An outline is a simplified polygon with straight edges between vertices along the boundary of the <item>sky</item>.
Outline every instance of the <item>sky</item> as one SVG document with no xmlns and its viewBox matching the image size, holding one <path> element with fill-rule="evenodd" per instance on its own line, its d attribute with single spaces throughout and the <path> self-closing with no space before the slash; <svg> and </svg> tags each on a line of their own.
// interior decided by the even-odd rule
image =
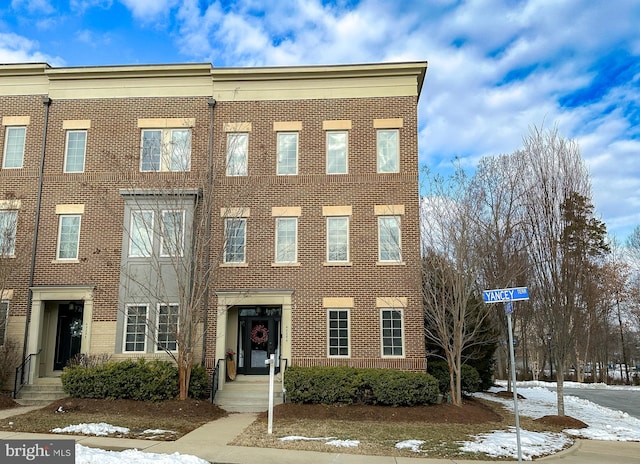
<svg viewBox="0 0 640 464">
<path fill-rule="evenodd" d="M 585 422 L 589 426 L 582 429 L 568 429 L 561 432 L 535 432 L 520 428 L 521 452 L 522 461 L 529 461 L 537 457 L 556 453 L 570 446 L 575 438 L 608 441 L 640 441 L 640 420 L 623 411 L 606 408 L 575 396 L 564 395 L 566 415 Z M 91 464 L 99 462 L 105 464 L 205 464 L 209 462 L 192 455 L 175 453 L 168 455 L 131 450 L 121 452 L 107 451 L 97 448 L 88 448 L 76 443 L 76 464 Z M 556 383 L 530 382 L 517 382 L 517 393 L 525 398 L 518 401 L 519 415 L 534 418 L 557 414 L 556 393 L 550 389 Z M 472 453 L 484 453 L 491 457 L 518 458 L 516 427 L 506 426 L 507 428 L 472 437 L 468 441 L 460 443 L 460 450 Z M 89 435 L 106 435 L 115 431 L 126 434 L 128 430 L 109 424 L 72 424 L 68 428 L 52 431 L 56 433 L 68 432 Z M 341 448 L 361 446 L 360 440 L 338 440 L 333 437 L 286 436 L 279 439 L 285 441 L 312 440 L 323 441 L 327 446 L 327 452 L 340 453 Z M 640 391 L 640 387 L 610 386 L 603 384 L 565 382 L 566 388 L 622 389 Z M 408 449 L 421 456 L 425 456 L 421 446 L 423 441 L 410 438 L 394 444 L 396 448 Z M 492 401 L 497 401 L 513 413 L 514 401 L 479 392 L 476 396 Z M 491 387 L 490 393 L 506 389 L 506 381 L 499 381 L 497 387 Z"/>
<path fill-rule="evenodd" d="M 301 65 L 421 61 L 430 63 L 419 103 L 419 164 L 446 175 L 456 159 L 471 173 L 481 157 L 515 152 L 533 127 L 557 128 L 562 136 L 577 140 L 591 177 L 596 215 L 606 223 L 609 233 L 622 243 L 640 222 L 640 86 L 640 2 L 636 0 L 284 0 L 274 1 L 144 0 L 3 0 L 0 4 L 0 63 L 47 62 L 53 66 L 80 66 L 209 62 L 218 67 L 284 66 Z"/>
</svg>

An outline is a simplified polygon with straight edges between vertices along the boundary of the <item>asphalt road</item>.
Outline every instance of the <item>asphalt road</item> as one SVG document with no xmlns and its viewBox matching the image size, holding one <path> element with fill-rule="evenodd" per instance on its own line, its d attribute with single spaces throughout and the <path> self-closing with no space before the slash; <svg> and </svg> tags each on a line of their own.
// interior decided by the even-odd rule
<svg viewBox="0 0 640 464">
<path fill-rule="evenodd" d="M 574 396 L 591 401 L 602 406 L 615 410 L 620 410 L 626 412 L 630 415 L 640 419 L 640 391 L 603 389 L 604 390 L 590 389 L 574 389 L 565 387 L 564 392 L 565 396 L 569 395 Z"/>
</svg>

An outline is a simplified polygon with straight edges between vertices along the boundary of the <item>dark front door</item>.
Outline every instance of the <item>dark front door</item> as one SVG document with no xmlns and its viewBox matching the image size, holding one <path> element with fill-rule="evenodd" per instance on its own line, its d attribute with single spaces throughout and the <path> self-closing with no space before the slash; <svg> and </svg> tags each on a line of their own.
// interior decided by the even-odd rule
<svg viewBox="0 0 640 464">
<path fill-rule="evenodd" d="M 60 303 L 58 306 L 58 313 L 56 343 L 54 362 L 54 370 L 62 370 L 70 359 L 80 352 L 81 348 L 83 317 L 83 302 L 71 302 L 69 303 Z"/>
<path fill-rule="evenodd" d="M 276 370 L 279 370 L 279 352 L 281 307 L 241 307 L 239 311 L 238 358 L 238 373 L 248 375 L 264 375 L 269 373 L 269 367 L 265 362 L 273 353 L 276 360 Z"/>
</svg>

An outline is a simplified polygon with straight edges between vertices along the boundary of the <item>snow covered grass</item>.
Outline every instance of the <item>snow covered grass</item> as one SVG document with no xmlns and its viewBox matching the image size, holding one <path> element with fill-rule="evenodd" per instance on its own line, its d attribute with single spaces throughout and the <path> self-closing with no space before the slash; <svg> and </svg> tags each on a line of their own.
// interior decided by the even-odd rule
<svg viewBox="0 0 640 464">
<path fill-rule="evenodd" d="M 76 444 L 75 450 L 76 454 L 75 460 L 75 464 L 155 464 L 209 464 L 209 462 L 195 456 L 176 453 L 170 454 L 163 454 L 142 452 L 137 450 L 126 450 L 121 452 L 117 452 L 85 447 L 81 445 Z"/>
<path fill-rule="evenodd" d="M 53 433 L 73 433 L 86 435 L 107 436 L 117 434 L 126 435 L 130 433 L 130 428 L 115 426 L 105 423 L 80 423 L 82 424 L 72 425 L 62 428 L 55 428 L 50 431 Z M 141 432 L 142 435 L 151 435 L 156 436 L 168 434 L 176 434 L 177 432 L 168 430 L 156 429 L 148 429 Z"/>
</svg>

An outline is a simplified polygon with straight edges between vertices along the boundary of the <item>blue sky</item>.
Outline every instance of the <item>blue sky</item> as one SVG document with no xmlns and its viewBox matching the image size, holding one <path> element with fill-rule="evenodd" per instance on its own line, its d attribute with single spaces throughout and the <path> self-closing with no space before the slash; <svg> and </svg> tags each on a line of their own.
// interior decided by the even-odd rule
<svg viewBox="0 0 640 464">
<path fill-rule="evenodd" d="M 351 63 L 428 60 L 429 66 L 419 108 L 421 164 L 446 172 L 457 156 L 471 170 L 481 156 L 515 152 L 532 125 L 551 127 L 557 124 L 562 135 L 577 140 L 590 170 L 596 209 L 612 235 L 623 241 L 640 220 L 640 0 L 404 0 L 276 0 L 210 1 L 198 0 L 5 0 L 0 7 L 0 63 L 45 61 L 54 66 L 209 62 L 221 67 Z"/>
</svg>

